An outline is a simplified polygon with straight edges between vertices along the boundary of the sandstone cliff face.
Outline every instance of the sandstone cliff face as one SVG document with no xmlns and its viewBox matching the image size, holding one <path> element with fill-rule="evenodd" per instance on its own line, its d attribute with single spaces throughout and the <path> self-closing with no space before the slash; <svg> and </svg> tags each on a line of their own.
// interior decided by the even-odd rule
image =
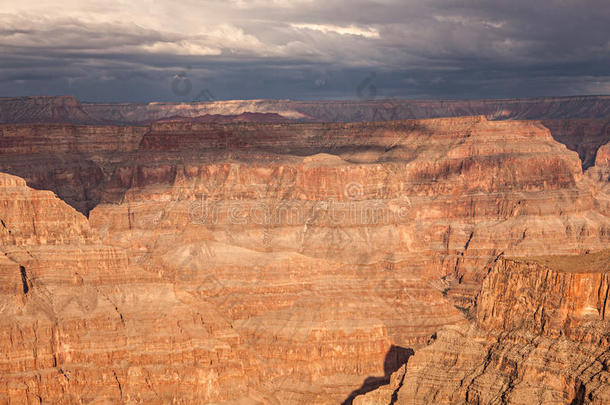
<svg viewBox="0 0 610 405">
<path fill-rule="evenodd" d="M 140 226 L 147 236 L 151 230 L 165 227 L 185 229 L 190 214 L 206 218 L 200 225 L 211 240 L 256 250 L 291 251 L 323 259 L 335 259 L 354 264 L 390 262 L 409 263 L 411 272 L 434 280 L 446 275 L 450 295 L 467 305 L 476 293 L 485 264 L 501 251 L 514 254 L 534 252 L 567 253 L 603 248 L 608 242 L 608 218 L 596 211 L 596 200 L 589 188 L 581 186 L 582 174 L 577 157 L 552 140 L 546 128 L 534 123 L 493 122 L 478 117 L 469 118 L 370 124 L 217 125 L 188 123 L 155 124 L 143 138 L 137 156 L 113 172 L 101 198 L 112 205 L 98 206 L 92 215 L 93 222 L 107 230 L 108 237 L 128 231 L 122 240 L 145 252 L 158 238 L 144 239 L 134 234 Z M 276 215 L 268 224 L 257 215 Z M 333 207 L 335 220 L 327 214 L 329 202 Z M 190 206 L 204 212 L 189 213 Z M 233 239 L 227 239 L 227 229 Z"/>
<path fill-rule="evenodd" d="M 158 276 L 168 265 L 149 268 L 129 261 L 123 250 L 103 245 L 83 217 L 49 192 L 29 190 L 22 179 L 2 174 L 1 181 L 2 254 L 3 300 L 0 334 L 3 355 L 0 402 L 41 402 L 66 403 L 95 401 L 165 403 L 172 401 L 183 403 L 247 400 L 268 403 L 336 403 L 369 373 L 383 373 L 383 358 L 391 347 L 382 309 L 389 303 L 372 288 L 360 285 L 361 278 L 377 277 L 369 283 L 398 283 L 409 303 L 418 302 L 408 296 L 427 288 L 418 279 L 392 280 L 373 267 L 367 274 L 354 274 L 351 289 L 342 272 L 332 273 L 334 264 L 295 255 L 255 256 L 251 253 L 233 258 L 234 263 L 213 263 L 211 269 L 225 272 L 214 277 L 195 256 L 189 260 L 200 267 L 178 267 L 183 273 L 171 285 Z M 462 319 L 437 291 L 428 291 L 430 308 L 420 308 L 440 321 L 443 309 L 456 319 Z M 156 259 L 177 266 L 182 250 Z M 240 253 L 239 248 L 220 253 L 218 259 L 226 260 Z M 248 267 L 242 260 L 252 259 L 252 267 Z M 389 292 L 394 300 L 401 295 Z M 183 249 L 193 249 L 187 242 Z M 252 279 L 260 279 L 253 287 Z M 344 298 L 337 302 L 338 293 Z"/>
<path fill-rule="evenodd" d="M 570 149 L 578 152 L 585 169 L 593 164 L 596 152 L 600 145 L 610 141 L 608 118 L 610 114 L 610 98 L 606 96 L 588 96 L 584 97 L 564 97 L 527 99 L 471 100 L 404 100 L 334 101 L 243 100 L 221 101 L 200 103 L 98 104 L 81 103 L 72 97 L 46 97 L 0 98 L 0 123 L 14 124 L 19 123 L 133 124 L 142 125 L 161 120 L 196 120 L 210 122 L 224 122 L 245 121 L 254 122 L 309 121 L 328 122 L 381 121 L 482 115 L 491 120 L 541 120 L 551 131 L 554 137 Z"/>
<path fill-rule="evenodd" d="M 604 404 L 610 402 L 610 375 L 608 368 L 610 361 L 610 332 L 609 307 L 610 253 L 606 252 L 581 256 L 551 256 L 529 259 L 499 259 L 490 271 L 483 284 L 474 313 L 474 324 L 467 327 L 448 327 L 440 330 L 434 343 L 418 352 L 403 369 L 397 372 L 389 386 L 356 399 L 355 403 L 371 403 L 373 399 L 394 394 L 397 404 L 452 403 L 491 403 L 522 404 L 543 403 Z"/>
<path fill-rule="evenodd" d="M 19 125 L 4 125 L 0 127 L 0 145 L 2 152 L 8 156 L 39 154 L 44 155 L 61 154 L 94 154 L 131 152 L 136 150 L 142 137 L 146 131 L 146 127 L 118 126 L 96 126 L 61 124 L 23 124 Z"/>
<path fill-rule="evenodd" d="M 606 254 L 595 254 L 570 263 L 570 259 L 559 257 L 545 262 L 556 267 L 565 262 L 560 271 L 535 262 L 510 261 L 502 260 L 484 281 L 481 292 L 477 298 L 476 319 L 480 326 L 489 330 L 508 330 L 525 328 L 539 334 L 555 338 L 564 335 L 574 341 L 606 344 L 610 344 L 605 336 L 598 336 L 599 328 L 593 328 L 589 332 L 585 326 L 600 319 L 606 325 L 610 316 L 609 283 L 610 269 Z"/>
<path fill-rule="evenodd" d="M 2 279 L 0 313 L 0 403 L 26 403 L 129 402 L 166 403 L 177 398 L 182 403 L 234 399 L 248 395 L 247 383 L 259 363 L 243 347 L 239 337 L 211 304 L 202 301 L 166 282 L 129 264 L 124 251 L 101 244 L 98 235 L 91 230 L 85 218 L 47 191 L 36 191 L 27 187 L 22 179 L 0 173 L 0 266 Z"/>
<path fill-rule="evenodd" d="M 20 168 L 29 182 L 36 178 L 38 165 L 64 171 L 73 149 L 80 152 L 73 174 L 88 160 L 102 173 L 56 184 L 79 184 L 86 191 L 69 195 L 93 208 L 88 220 L 62 203 L 54 228 L 45 238 L 25 241 L 28 251 L 48 252 L 38 265 L 22 252 L 5 264 L 10 281 L 7 294 L 31 295 L 45 278 L 35 274 L 47 274 L 50 296 L 65 297 L 67 304 L 46 312 L 96 325 L 106 318 L 103 335 L 92 334 L 83 322 L 68 333 L 79 354 L 87 344 L 95 354 L 81 352 L 71 364 L 81 377 L 67 390 L 73 398 L 110 399 L 142 398 L 147 401 L 207 402 L 247 398 L 265 403 L 339 403 L 369 379 L 387 374 L 383 361 L 392 346 L 415 350 L 418 359 L 434 332 L 448 325 L 462 332 L 467 321 L 455 306 L 471 307 L 490 266 L 499 254 L 574 253 L 605 248 L 610 241 L 610 222 L 598 190 L 605 185 L 588 171 L 584 176 L 577 155 L 555 141 L 545 127 L 535 122 L 491 121 L 481 117 L 381 123 L 253 123 L 157 122 L 147 127 L 94 127 L 88 137 L 80 137 L 81 127 L 57 126 L 47 134 L 42 128 L 33 136 L 17 125 L 7 130 L 13 140 L 2 145 L 14 161 L 2 160 L 10 169 L 37 150 L 43 151 Z M 5 395 L 24 395 L 26 376 L 49 371 L 44 399 L 57 395 L 59 377 L 49 348 L 50 366 L 33 363 L 15 375 Z M 80 280 L 70 272 L 82 266 L 83 284 L 107 295 L 89 316 L 69 296 L 79 296 Z M 18 224 L 36 218 L 22 238 L 32 238 L 47 216 L 20 206 L 11 206 L 7 197 L 5 215 Z M 53 339 L 53 333 L 40 341 L 28 336 L 23 352 Z M 5 326 L 30 322 L 11 309 Z M 472 338 L 472 363 L 476 361 L 485 338 Z M 37 192 L 21 186 L 24 201 L 37 201 Z M 48 156 L 53 141 L 60 145 L 63 154 Z M 93 381 L 97 391 L 86 393 L 85 380 Z M 26 269 L 26 283 L 20 282 L 20 265 Z M 91 365 L 99 362 L 105 366 L 100 373 Z M 62 222 L 81 224 L 60 228 Z M 47 192 L 48 201 L 60 202 Z M 92 265 L 97 254 L 104 259 Z"/>
<path fill-rule="evenodd" d="M 596 155 L 595 166 L 591 171 L 599 182 L 610 182 L 610 141 L 604 145 L 600 147 Z"/>
<path fill-rule="evenodd" d="M 248 124 L 158 123 L 142 139 L 136 159 L 116 171 L 106 187 L 103 202 L 90 213 L 91 223 L 106 243 L 127 249 L 133 262 L 217 304 L 230 318 L 235 329 L 270 367 L 269 386 L 281 403 L 335 403 L 344 399 L 369 376 L 383 376 L 382 363 L 390 344 L 419 351 L 440 326 L 466 322 L 441 293 L 458 305 L 468 306 L 479 289 L 485 267 L 500 251 L 570 253 L 608 246 L 608 218 L 596 211 L 596 200 L 587 187 L 581 186 L 583 177 L 577 155 L 554 141 L 544 126 L 525 122 L 490 122 L 480 117 L 465 118 L 387 123 L 262 125 Z M 369 213 L 354 220 L 352 213 Z"/>
<path fill-rule="evenodd" d="M 117 160 L 129 160 L 130 156 L 120 156 L 134 150 L 151 122 L 195 122 L 288 122 L 296 120 L 304 121 L 380 121 L 449 116 L 482 115 L 491 120 L 520 119 L 543 119 L 543 124 L 549 128 L 554 138 L 579 153 L 584 169 L 593 165 L 598 147 L 610 141 L 608 119 L 610 104 L 608 97 L 576 97 L 521 100 L 441 101 L 412 100 L 321 102 L 259 100 L 179 104 L 174 103 L 128 104 L 83 104 L 71 97 L 0 98 L 0 123 L 39 123 L 32 125 L 8 125 L 1 128 L 0 151 L 9 155 L 0 162 L 0 170 L 25 178 L 30 186 L 40 189 L 50 189 L 86 216 L 100 201 L 100 193 Z M 140 124 L 140 128 L 105 125 L 101 123 L 125 125 Z M 93 127 L 68 124 L 97 124 Z M 230 148 L 239 148 L 239 144 L 230 144 Z M 254 131 L 253 136 L 261 136 L 260 131 Z"/>
</svg>

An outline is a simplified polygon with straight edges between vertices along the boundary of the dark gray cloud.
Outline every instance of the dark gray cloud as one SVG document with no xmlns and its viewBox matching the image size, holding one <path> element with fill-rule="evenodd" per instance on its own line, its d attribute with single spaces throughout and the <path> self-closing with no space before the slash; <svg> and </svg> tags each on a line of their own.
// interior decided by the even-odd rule
<svg viewBox="0 0 610 405">
<path fill-rule="evenodd" d="M 609 94 L 610 88 L 610 9 L 606 0 L 493 1 L 451 0 L 260 0 L 159 1 L 105 2 L 64 0 L 35 5 L 28 1 L 5 0 L 0 21 L 0 95 L 71 94 L 88 101 L 190 101 L 203 92 L 218 99 L 267 98 L 315 99 L 359 97 L 358 88 L 379 97 L 438 98 L 525 97 L 550 95 Z M 171 84 L 176 77 L 191 81 L 191 92 L 173 92 Z"/>
</svg>

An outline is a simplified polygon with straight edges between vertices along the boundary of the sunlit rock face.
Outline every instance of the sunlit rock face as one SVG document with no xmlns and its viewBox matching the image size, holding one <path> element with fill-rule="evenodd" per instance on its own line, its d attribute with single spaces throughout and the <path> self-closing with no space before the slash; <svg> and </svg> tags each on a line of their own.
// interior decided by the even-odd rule
<svg viewBox="0 0 610 405">
<path fill-rule="evenodd" d="M 407 364 L 393 374 L 390 384 L 354 399 L 356 404 L 384 403 L 393 396 L 396 404 L 457 403 L 498 403 L 515 404 L 538 403 L 560 404 L 571 403 L 604 404 L 610 402 L 610 352 L 609 287 L 610 277 L 610 251 L 578 256 L 553 256 L 498 260 L 484 280 L 473 314 L 473 323 L 468 326 L 449 326 L 438 331 L 434 343 L 418 352 Z"/>
<path fill-rule="evenodd" d="M 506 281 L 488 282 L 504 256 L 593 253 L 610 245 L 610 230 L 603 148 L 597 154 L 596 165 L 583 173 L 578 155 L 556 141 L 546 127 L 534 121 L 490 121 L 484 116 L 368 123 L 202 122 L 173 119 L 133 127 L 104 125 L 3 125 L 1 170 L 17 174 L 37 188 L 55 190 L 72 208 L 47 191 L 32 190 L 18 177 L 6 175 L 2 204 L 5 289 L 8 304 L 3 310 L 7 379 L 0 398 L 103 401 L 192 402 L 253 401 L 264 403 L 332 403 L 403 393 L 398 387 L 412 364 L 429 367 L 422 359 L 448 332 L 483 328 L 472 319 L 482 306 L 482 285 L 490 302 L 509 295 L 516 288 Z M 481 348 L 468 346 L 491 339 L 486 336 L 464 343 L 457 338 L 445 348 L 478 361 Z M 494 332 L 506 328 L 502 316 L 491 310 L 487 318 Z M 547 329 L 549 340 L 567 327 L 562 323 Z M 536 278 L 521 282 L 536 285 Z M 480 396 L 493 390 L 483 387 Z M 558 287 L 559 294 L 572 287 Z"/>
<path fill-rule="evenodd" d="M 33 403 L 124 402 L 137 401 L 165 403 L 177 398 L 184 402 L 216 401 L 247 396 L 249 375 L 258 376 L 259 372 L 251 372 L 260 364 L 244 346 L 240 337 L 212 304 L 195 298 L 159 277 L 130 263 L 124 250 L 104 245 L 85 217 L 47 191 L 38 191 L 27 187 L 22 179 L 0 173 L 0 275 L 2 279 L 0 313 L 0 375 L 0 403 Z"/>
<path fill-rule="evenodd" d="M 598 184 L 583 176 L 577 155 L 554 141 L 544 126 L 529 122 L 490 122 L 478 116 L 469 118 L 354 124 L 250 124 L 228 125 L 188 124 L 157 124 L 142 139 L 136 157 L 116 170 L 106 183 L 101 205 L 91 212 L 91 221 L 114 243 L 124 243 L 136 258 L 156 248 L 168 249 L 168 243 L 158 244 L 159 238 L 177 238 L 176 230 L 182 229 L 198 238 L 265 253 L 293 252 L 322 260 L 330 260 L 357 266 L 379 263 L 387 267 L 408 267 L 408 273 L 431 282 L 461 306 L 469 306 L 479 288 L 485 266 L 499 254 L 576 253 L 589 249 L 602 249 L 608 242 L 608 217 L 598 211 L 599 203 L 591 187 Z"/>
<path fill-rule="evenodd" d="M 348 101 L 237 100 L 184 103 L 155 102 L 146 104 L 126 103 L 83 103 L 71 96 L 55 97 L 0 98 L 0 124 L 64 123 L 104 125 L 145 125 L 160 121 L 235 122 L 365 122 L 483 115 L 489 120 L 540 120 L 550 130 L 554 138 L 579 154 L 584 168 L 592 167 L 597 149 L 610 140 L 610 96 L 555 97 L 524 99 L 473 100 L 407 100 L 391 99 Z"/>
</svg>

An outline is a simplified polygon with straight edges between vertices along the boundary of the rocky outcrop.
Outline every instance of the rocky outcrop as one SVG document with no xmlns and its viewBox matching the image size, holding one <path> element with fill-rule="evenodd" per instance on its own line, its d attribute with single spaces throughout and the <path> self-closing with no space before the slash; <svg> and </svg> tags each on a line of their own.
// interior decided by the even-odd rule
<svg viewBox="0 0 610 405">
<path fill-rule="evenodd" d="M 555 141 L 547 129 L 537 122 L 495 121 L 474 117 L 366 123 L 158 122 L 143 127 L 57 125 L 28 131 L 27 126 L 7 126 L 2 163 L 9 171 L 18 166 L 29 183 L 36 179 L 37 173 L 84 173 L 50 184 L 90 212 L 88 220 L 46 192 L 36 192 L 20 184 L 14 191 L 28 196 L 5 200 L 7 225 L 23 223 L 24 235 L 7 246 L 23 244 L 28 251 L 15 250 L 4 264 L 8 277 L 6 293 L 27 301 L 44 284 L 53 304 L 28 304 L 52 314 L 47 335 L 32 335 L 8 352 L 33 352 L 32 348 L 54 339 L 55 317 L 97 326 L 93 334 L 82 324 L 61 329 L 66 353 L 78 353 L 61 364 L 62 371 L 71 366 L 82 377 L 68 391 L 73 397 L 94 400 L 127 400 L 198 402 L 247 399 L 270 403 L 337 403 L 391 378 L 384 363 L 393 346 L 417 355 L 404 367 L 397 363 L 391 368 L 408 372 L 437 330 L 468 330 L 466 318 L 490 266 L 501 252 L 513 255 L 576 253 L 605 248 L 610 241 L 610 222 L 598 190 L 604 184 L 588 172 L 583 174 L 577 154 Z M 28 395 L 41 371 L 54 373 L 53 350 L 49 349 L 49 364 L 31 363 L 12 377 L 4 395 Z M 15 308 L 6 314 L 6 325 L 30 325 Z M 45 399 L 57 396 L 57 381 L 51 377 L 42 384 Z M 45 213 L 54 203 L 36 203 L 39 194 L 58 204 L 60 214 Z M 99 303 L 89 315 L 87 299 L 95 289 Z M 37 240 L 41 222 L 54 229 Z M 60 188 L 66 184 L 81 185 L 82 194 Z M 85 380 L 100 388 L 86 393 Z M 479 346 L 472 346 L 473 363 L 477 361 Z M 87 161 L 98 173 L 86 174 Z M 396 386 L 382 396 L 400 394 Z M 488 340 L 475 338 L 463 347 Z M 401 384 L 402 375 L 389 380 Z M 59 152 L 50 154 L 54 142 Z"/>
<path fill-rule="evenodd" d="M 596 155 L 595 166 L 591 171 L 596 179 L 601 182 L 610 182 L 610 142 L 606 143 L 606 144 L 599 148 Z"/>
<path fill-rule="evenodd" d="M 598 335 L 604 328 L 593 328 L 588 332 L 586 327 L 598 320 L 606 324 L 610 322 L 609 278 L 610 274 L 610 254 L 606 252 L 579 257 L 561 256 L 526 260 L 522 259 L 506 260 L 500 261 L 485 279 L 482 290 L 477 299 L 476 312 L 476 319 L 480 327 L 490 330 L 510 330 L 524 328 L 537 334 L 555 338 L 563 336 L 578 342 L 609 344 L 608 336 Z"/>
<path fill-rule="evenodd" d="M 499 259 L 490 271 L 484 282 L 473 313 L 474 323 L 467 327 L 447 327 L 439 331 L 433 344 L 416 353 L 404 369 L 397 372 L 389 386 L 356 399 L 355 403 L 370 403 L 371 399 L 394 392 L 396 404 L 454 403 L 551 404 L 604 404 L 610 402 L 610 350 L 610 311 L 610 252 L 604 252 L 579 256 L 551 256 L 528 259 Z"/>
<path fill-rule="evenodd" d="M 599 168 L 602 168 L 607 169 L 610 165 L 610 141 L 603 146 L 599 149 L 596 157 L 595 166 Z"/>
<path fill-rule="evenodd" d="M 249 396 L 247 386 L 259 363 L 244 347 L 239 337 L 211 303 L 198 299 L 154 275 L 129 264 L 124 251 L 103 245 L 84 217 L 47 191 L 36 191 L 27 187 L 22 179 L 0 173 L 0 276 L 2 281 L 0 289 L 0 403 L 25 403 L 130 402 L 167 403 L 178 397 L 182 402 L 219 401 Z"/>
</svg>

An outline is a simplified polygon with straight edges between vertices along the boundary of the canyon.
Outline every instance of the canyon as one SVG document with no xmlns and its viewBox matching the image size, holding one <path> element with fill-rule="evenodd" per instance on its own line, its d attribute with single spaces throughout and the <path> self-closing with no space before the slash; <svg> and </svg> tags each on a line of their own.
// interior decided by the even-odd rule
<svg viewBox="0 0 610 405">
<path fill-rule="evenodd" d="M 610 98 L 602 96 L 529 100 L 308 102 L 264 100 L 182 104 L 86 104 L 71 97 L 0 99 L 0 227 L 2 277 L 0 403 L 320 403 L 606 403 L 610 400 L 608 294 L 610 263 Z"/>
<path fill-rule="evenodd" d="M 449 403 L 566 404 L 605 404 L 610 402 L 610 327 L 609 314 L 610 250 L 578 256 L 552 256 L 508 259 L 500 258 L 490 270 L 483 284 L 472 315 L 473 323 L 467 326 L 447 326 L 438 331 L 432 344 L 417 353 L 393 375 L 389 385 L 356 398 L 353 404 L 373 404 L 384 403 L 407 404 Z"/>
<path fill-rule="evenodd" d="M 551 132 L 555 139 L 578 152 L 585 169 L 594 163 L 596 150 L 610 139 L 610 96 L 553 97 L 529 99 L 469 100 L 410 100 L 390 99 L 347 101 L 255 100 L 239 100 L 171 103 L 155 102 L 146 104 L 130 103 L 90 103 L 82 102 L 71 96 L 53 97 L 35 96 L 18 98 L 0 98 L 0 124 L 63 123 L 99 125 L 145 125 L 164 120 L 177 120 L 213 122 L 248 121 L 259 122 L 367 122 L 483 115 L 489 120 L 540 120 Z"/>
</svg>

